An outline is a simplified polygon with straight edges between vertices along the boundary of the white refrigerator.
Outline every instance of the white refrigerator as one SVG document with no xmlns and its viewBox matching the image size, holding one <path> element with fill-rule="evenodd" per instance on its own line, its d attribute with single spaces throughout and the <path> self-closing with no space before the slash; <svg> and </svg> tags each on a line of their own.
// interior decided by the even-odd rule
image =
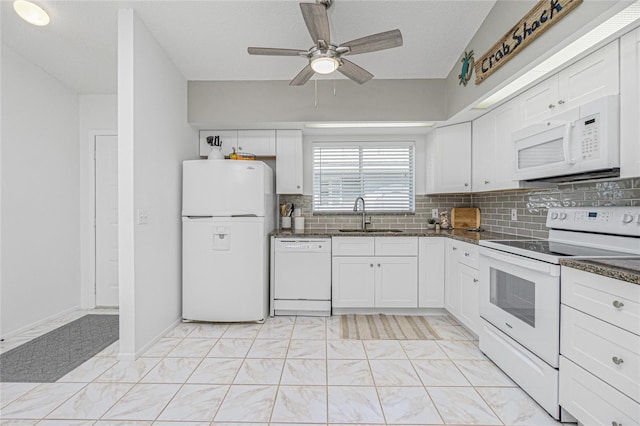
<svg viewBox="0 0 640 426">
<path fill-rule="evenodd" d="M 183 162 L 183 200 L 182 207 L 183 241 L 182 295 L 183 319 L 199 321 L 224 322 L 261 321 L 268 317 L 269 289 L 269 233 L 275 228 L 275 210 L 274 176 L 272 169 L 263 162 L 240 160 L 193 160 Z"/>
</svg>

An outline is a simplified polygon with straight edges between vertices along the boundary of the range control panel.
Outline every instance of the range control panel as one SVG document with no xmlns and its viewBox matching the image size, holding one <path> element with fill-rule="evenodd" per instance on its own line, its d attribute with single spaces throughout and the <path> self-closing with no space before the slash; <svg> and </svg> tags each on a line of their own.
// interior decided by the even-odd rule
<svg viewBox="0 0 640 426">
<path fill-rule="evenodd" d="M 553 229 L 581 231 L 640 237 L 640 206 L 631 206 L 629 207 L 564 207 L 550 208 L 547 215 L 546 226 Z"/>
</svg>

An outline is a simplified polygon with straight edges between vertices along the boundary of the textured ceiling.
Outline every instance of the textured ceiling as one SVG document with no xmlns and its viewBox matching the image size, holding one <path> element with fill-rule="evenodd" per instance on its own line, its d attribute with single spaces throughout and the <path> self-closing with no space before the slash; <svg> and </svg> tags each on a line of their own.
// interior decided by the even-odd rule
<svg viewBox="0 0 640 426">
<path fill-rule="evenodd" d="M 306 59 L 298 57 L 264 57 L 247 55 L 247 46 L 307 49 L 312 45 L 296 0 L 227 1 L 52 1 L 37 2 L 51 15 L 51 24 L 43 28 L 31 26 L 15 16 L 10 1 L 2 1 L 1 20 L 2 43 L 25 57 L 80 93 L 115 93 L 117 58 L 117 9 L 132 7 L 188 80 L 291 80 L 306 64 Z M 353 56 L 349 59 L 367 69 L 377 78 L 392 79 L 425 78 L 444 78 L 456 64 L 469 41 L 494 5 L 495 0 L 446 1 L 422 1 L 336 0 L 329 11 L 332 42 L 337 43 L 396 28 L 402 31 L 404 43 L 401 48 Z M 343 78 L 338 72 L 335 78 Z"/>
</svg>

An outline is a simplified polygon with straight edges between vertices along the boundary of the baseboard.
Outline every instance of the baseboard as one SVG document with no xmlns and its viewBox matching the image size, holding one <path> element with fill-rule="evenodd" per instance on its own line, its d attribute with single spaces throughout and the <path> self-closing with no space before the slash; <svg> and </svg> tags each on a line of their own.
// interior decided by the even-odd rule
<svg viewBox="0 0 640 426">
<path fill-rule="evenodd" d="M 412 315 L 437 316 L 446 315 L 447 311 L 442 308 L 334 308 L 332 310 L 332 315 L 357 314 L 374 314 L 397 315 Z"/>
<path fill-rule="evenodd" d="M 81 310 L 80 304 L 76 306 L 52 315 L 43 319 L 37 321 L 28 325 L 21 327 L 20 328 L 2 335 L 1 338 L 5 340 L 18 335 L 30 329 L 49 322 L 56 320 L 56 319 L 75 311 Z"/>
<path fill-rule="evenodd" d="M 137 359 L 143 355 L 147 351 L 170 331 L 182 322 L 182 318 L 178 318 L 160 333 L 149 342 L 140 349 L 134 353 L 127 352 L 127 353 L 118 352 L 117 359 L 125 361 L 132 361 Z"/>
</svg>

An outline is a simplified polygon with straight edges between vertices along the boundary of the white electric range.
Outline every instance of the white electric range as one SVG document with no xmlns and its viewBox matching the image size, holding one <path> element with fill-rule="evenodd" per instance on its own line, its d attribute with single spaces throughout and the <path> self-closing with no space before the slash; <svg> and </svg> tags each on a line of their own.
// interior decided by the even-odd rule
<svg viewBox="0 0 640 426">
<path fill-rule="evenodd" d="M 546 224 L 550 230 L 548 239 L 485 241 L 480 241 L 480 312 L 482 320 L 480 335 L 480 349 L 487 355 L 556 419 L 561 419 L 561 411 L 558 401 L 558 378 L 560 331 L 560 297 L 561 287 L 560 260 L 564 258 L 582 259 L 603 258 L 620 258 L 640 256 L 640 206 L 634 207 L 566 207 L 549 209 Z"/>
</svg>

